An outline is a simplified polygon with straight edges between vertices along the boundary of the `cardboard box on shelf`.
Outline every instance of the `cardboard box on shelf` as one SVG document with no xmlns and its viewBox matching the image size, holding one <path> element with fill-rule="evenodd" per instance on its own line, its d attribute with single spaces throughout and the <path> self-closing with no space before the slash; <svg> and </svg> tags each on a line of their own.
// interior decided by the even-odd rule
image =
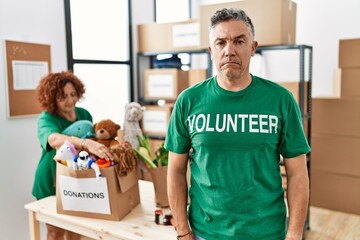
<svg viewBox="0 0 360 240">
<path fill-rule="evenodd" d="M 155 23 L 147 23 L 149 24 L 144 24 L 138 25 L 137 30 L 138 28 L 138 51 L 141 52 L 156 52 L 169 51 L 170 47 L 170 45 L 169 38 L 164 36 L 170 36 L 170 28 L 171 24 L 169 23 L 161 23 L 163 24 Z M 154 37 L 154 36 L 158 36 L 159 37 Z"/>
<path fill-rule="evenodd" d="M 312 132 L 315 134 L 335 135 L 346 136 L 360 137 L 360 129 L 359 125 L 360 119 L 360 98 L 313 98 L 312 101 Z"/>
<path fill-rule="evenodd" d="M 360 98 L 360 67 L 356 68 L 342 68 L 341 71 L 341 97 L 356 98 Z"/>
<path fill-rule="evenodd" d="M 342 68 L 349 68 L 360 67 L 360 57 L 359 59 L 360 53 L 360 38 L 356 39 L 344 39 L 339 41 L 339 67 Z"/>
<path fill-rule="evenodd" d="M 360 214 L 360 178 L 341 174 L 329 173 L 329 172 L 313 169 L 311 172 L 310 205 L 318 207 L 323 208 L 355 214 Z"/>
<path fill-rule="evenodd" d="M 139 204 L 140 200 L 137 169 L 124 176 L 119 176 L 115 167 L 101 168 L 102 177 L 99 179 L 95 179 L 95 172 L 93 169 L 81 170 L 74 170 L 69 168 L 61 163 L 57 163 L 56 170 L 56 192 L 57 212 L 61 214 L 110 220 L 120 220 Z"/>
<path fill-rule="evenodd" d="M 168 125 L 173 106 L 174 105 L 156 106 L 146 105 L 145 109 L 141 123 L 142 130 L 144 134 L 156 136 L 166 136 L 167 130 Z"/>
<path fill-rule="evenodd" d="M 159 52 L 180 51 L 193 50 L 200 49 L 200 24 L 197 20 L 193 19 L 192 20 L 176 22 L 166 23 L 154 23 L 144 24 L 138 25 L 138 52 Z M 153 37 L 158 36 L 160 37 Z"/>
<path fill-rule="evenodd" d="M 360 147 L 360 137 L 350 137 L 344 136 L 334 135 L 312 134 L 312 158 L 311 165 L 312 169 L 314 169 L 338 174 L 342 174 L 359 177 L 360 179 Z"/>
<path fill-rule="evenodd" d="M 205 80 L 208 78 L 207 75 L 207 69 L 191 69 L 188 71 L 189 79 L 189 86 L 192 86 Z"/>
<path fill-rule="evenodd" d="M 295 2 L 288 0 L 252 0 L 250 1 L 236 1 L 218 4 L 204 5 L 200 6 L 201 43 L 201 47 L 206 48 L 209 44 L 209 34 L 208 29 L 211 16 L 218 10 L 225 8 L 241 8 L 251 17 L 255 30 L 255 38 L 261 46 L 266 45 L 291 44 L 295 44 L 296 36 L 296 17 L 297 5 Z"/>
<path fill-rule="evenodd" d="M 146 69 L 144 72 L 144 95 L 145 99 L 158 99 L 171 100 L 175 100 L 180 93 L 189 86 L 188 73 L 189 72 L 177 69 L 164 68 L 162 69 Z"/>
</svg>

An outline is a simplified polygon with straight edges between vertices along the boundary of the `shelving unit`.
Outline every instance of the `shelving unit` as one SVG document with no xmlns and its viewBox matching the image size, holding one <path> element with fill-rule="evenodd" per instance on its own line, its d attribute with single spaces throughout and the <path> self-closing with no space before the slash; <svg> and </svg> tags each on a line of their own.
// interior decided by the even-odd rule
<svg viewBox="0 0 360 240">
<path fill-rule="evenodd" d="M 256 53 L 261 54 L 266 51 L 293 50 L 297 50 L 299 57 L 299 105 L 302 117 L 306 136 L 311 147 L 311 123 L 312 101 L 311 91 L 312 87 L 312 47 L 307 45 L 273 45 L 271 46 L 259 46 L 256 51 Z M 156 101 L 149 101 L 144 99 L 143 72 L 145 68 L 153 68 L 153 59 L 160 54 L 178 54 L 182 53 L 195 54 L 208 54 L 208 65 L 207 73 L 208 77 L 212 76 L 212 66 L 211 57 L 207 49 L 201 49 L 199 50 L 173 52 L 139 52 L 137 55 L 137 90 L 138 88 L 137 94 L 138 98 L 135 100 L 142 104 L 151 104 L 149 105 L 157 104 Z M 307 153 L 307 165 L 309 177 L 310 178 L 310 170 L 311 153 Z M 304 230 L 305 231 L 310 228 L 309 215 L 309 209 L 308 212 Z M 156 139 L 163 139 L 156 136 L 150 136 Z M 308 67 L 306 72 L 305 66 Z"/>
<path fill-rule="evenodd" d="M 207 68 L 207 75 L 209 78 L 212 74 L 211 61 L 211 57 L 207 49 L 197 49 L 199 50 L 194 50 L 167 52 L 138 52 L 137 57 L 137 79 L 139 80 L 137 83 L 137 97 L 136 101 L 143 105 L 144 104 L 156 104 L 156 102 L 144 99 L 144 88 L 143 83 L 144 75 L 143 73 L 146 68 L 153 68 L 153 60 L 158 56 L 156 55 L 167 54 L 173 54 L 171 55 L 183 54 L 183 53 L 192 55 L 197 54 L 203 54 L 207 55 L 207 66 L 211 66 Z M 190 65 L 191 67 L 191 63 L 190 61 Z"/>
<path fill-rule="evenodd" d="M 312 46 L 304 45 L 275 45 L 273 46 L 262 46 L 258 47 L 256 53 L 261 54 L 265 51 L 293 50 L 297 50 L 299 55 L 299 105 L 302 116 L 305 132 L 308 142 L 311 147 L 311 124 L 312 102 L 311 90 L 312 88 L 312 60 L 313 52 Z M 304 232 L 305 231 L 310 229 L 310 222 L 309 218 L 310 210 L 310 205 L 308 208 L 308 212 L 304 228 Z M 307 165 L 309 178 L 310 180 L 310 175 L 311 167 L 310 169 L 311 157 L 311 152 L 307 154 Z M 305 65 L 308 64 L 307 79 L 306 78 Z M 306 79 L 308 84 L 305 84 Z M 282 166 L 285 163 L 281 162 Z"/>
</svg>

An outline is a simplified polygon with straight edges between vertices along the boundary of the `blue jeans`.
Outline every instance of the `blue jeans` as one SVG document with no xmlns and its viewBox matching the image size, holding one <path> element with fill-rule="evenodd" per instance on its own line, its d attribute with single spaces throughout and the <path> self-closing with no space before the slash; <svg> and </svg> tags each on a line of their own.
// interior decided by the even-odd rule
<svg viewBox="0 0 360 240">
<path fill-rule="evenodd" d="M 196 240 L 204 240 L 206 239 L 202 238 L 194 233 L 193 232 L 194 238 Z"/>
</svg>

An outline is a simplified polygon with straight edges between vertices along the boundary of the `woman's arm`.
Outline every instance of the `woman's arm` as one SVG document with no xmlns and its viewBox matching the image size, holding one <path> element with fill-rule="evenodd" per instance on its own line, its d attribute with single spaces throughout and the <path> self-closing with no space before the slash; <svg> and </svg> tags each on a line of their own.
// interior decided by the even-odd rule
<svg viewBox="0 0 360 240">
<path fill-rule="evenodd" d="M 114 160 L 114 156 L 109 150 L 106 146 L 91 139 L 84 139 L 76 137 L 64 135 L 64 134 L 57 133 L 53 133 L 49 135 L 48 140 L 49 145 L 53 148 L 57 149 L 62 145 L 63 145 L 65 141 L 68 141 L 74 145 L 76 149 L 82 149 L 97 156 L 101 158 L 105 158 L 107 160 Z"/>
</svg>

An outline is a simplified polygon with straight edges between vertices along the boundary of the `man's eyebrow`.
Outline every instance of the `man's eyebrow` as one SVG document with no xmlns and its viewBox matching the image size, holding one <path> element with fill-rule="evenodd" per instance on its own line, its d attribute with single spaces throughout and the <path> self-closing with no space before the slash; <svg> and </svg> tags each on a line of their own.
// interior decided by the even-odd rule
<svg viewBox="0 0 360 240">
<path fill-rule="evenodd" d="M 241 34 L 239 35 L 234 37 L 233 39 L 247 38 L 246 37 L 246 35 L 245 34 Z M 227 39 L 227 37 L 218 37 L 214 39 L 216 40 L 214 41 L 218 41 Z"/>
<path fill-rule="evenodd" d="M 246 35 L 245 34 L 241 34 L 241 35 L 235 37 L 235 39 L 244 38 L 246 38 Z"/>
</svg>

